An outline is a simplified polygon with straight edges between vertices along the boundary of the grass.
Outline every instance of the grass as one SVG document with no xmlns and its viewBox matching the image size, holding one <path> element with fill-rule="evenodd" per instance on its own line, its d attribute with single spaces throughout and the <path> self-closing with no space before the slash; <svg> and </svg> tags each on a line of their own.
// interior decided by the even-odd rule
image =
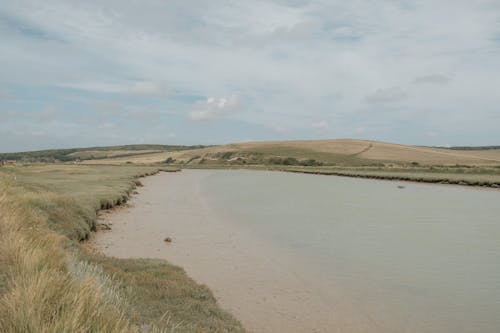
<svg viewBox="0 0 500 333">
<path fill-rule="evenodd" d="M 382 163 L 382 160 L 370 160 L 361 158 L 355 155 L 316 151 L 304 148 L 286 147 L 264 147 L 260 148 L 256 148 L 249 152 L 250 154 L 255 153 L 265 156 L 264 161 L 270 160 L 269 156 L 278 156 L 282 158 L 294 158 L 298 160 L 312 160 L 319 161 L 325 164 L 334 165 L 348 165 L 352 166 L 371 165 Z"/>
<path fill-rule="evenodd" d="M 130 166 L 34 165 L 4 167 L 0 169 L 0 265 L 0 332 L 240 332 L 244 331 L 238 321 L 219 308 L 211 292 L 205 287 L 199 285 L 189 278 L 182 269 L 159 260 L 109 258 L 88 249 L 84 241 L 96 225 L 96 210 L 124 203 L 134 188 L 140 184 L 138 177 L 158 172 L 158 167 Z"/>
<path fill-rule="evenodd" d="M 46 215 L 28 203 L 35 196 L 44 194 L 40 193 L 26 192 L 21 188 L 2 178 L 0 209 L 2 213 L 0 220 L 0 269 L 2 273 L 0 283 L 1 296 L 0 303 L 0 332 L 126 332 L 128 325 L 119 296 L 108 283 L 109 279 L 92 267 L 75 261 L 63 248 L 63 238 L 50 230 L 45 225 Z"/>
<path fill-rule="evenodd" d="M 230 315 L 219 308 L 213 295 L 207 287 L 198 284 L 187 277 L 183 269 L 169 264 L 164 261 L 156 259 L 118 259 L 97 255 L 83 256 L 83 258 L 99 266 L 120 285 L 126 298 L 130 304 L 126 317 L 137 327 L 147 327 L 151 325 L 158 327 L 174 327 L 176 332 L 243 332 L 241 325 Z"/>
<path fill-rule="evenodd" d="M 308 168 L 289 167 L 291 168 L 282 168 L 282 171 L 330 175 L 377 179 L 396 180 L 447 184 L 454 184 L 472 186 L 480 186 L 500 188 L 500 169 L 488 168 L 467 168 L 469 169 L 443 167 L 423 168 L 416 169 L 412 168 L 397 168 L 393 169 L 383 168 Z"/>
</svg>

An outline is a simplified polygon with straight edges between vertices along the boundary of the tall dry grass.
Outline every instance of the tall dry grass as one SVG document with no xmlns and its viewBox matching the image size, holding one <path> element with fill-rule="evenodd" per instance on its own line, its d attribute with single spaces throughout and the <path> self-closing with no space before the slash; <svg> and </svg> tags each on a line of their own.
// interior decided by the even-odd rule
<svg viewBox="0 0 500 333">
<path fill-rule="evenodd" d="M 44 216 L 27 204 L 33 195 L 25 192 L 4 178 L 0 180 L 3 185 L 0 189 L 0 258 L 1 283 L 0 308 L 0 332 L 126 332 L 130 330 L 119 294 L 112 286 L 108 278 L 99 272 L 97 268 L 78 262 L 66 253 L 62 245 L 64 238 L 49 230 L 45 224 Z"/>
</svg>

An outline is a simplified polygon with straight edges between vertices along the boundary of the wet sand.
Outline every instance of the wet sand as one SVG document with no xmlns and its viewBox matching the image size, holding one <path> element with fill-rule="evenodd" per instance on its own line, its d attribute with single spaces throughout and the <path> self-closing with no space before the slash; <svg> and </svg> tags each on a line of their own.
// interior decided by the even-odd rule
<svg viewBox="0 0 500 333">
<path fill-rule="evenodd" d="M 122 258 L 161 258 L 184 268 L 190 277 L 207 286 L 213 291 L 220 305 L 238 318 L 246 328 L 254 332 L 376 332 L 380 322 L 372 321 L 368 315 L 359 316 L 363 308 L 356 308 L 327 281 L 323 286 L 317 286 L 317 277 L 310 277 L 297 267 L 293 257 L 252 236 L 252 232 L 228 220 L 210 207 L 199 186 L 201 180 L 213 171 L 185 170 L 179 173 L 163 173 L 143 179 L 144 186 L 138 189 L 139 194 L 133 197 L 126 208 L 101 215 L 101 223 L 111 224 L 112 231 L 99 232 L 94 241 L 96 246 L 107 255 Z M 173 239 L 173 243 L 166 243 L 162 240 L 168 236 Z"/>
</svg>

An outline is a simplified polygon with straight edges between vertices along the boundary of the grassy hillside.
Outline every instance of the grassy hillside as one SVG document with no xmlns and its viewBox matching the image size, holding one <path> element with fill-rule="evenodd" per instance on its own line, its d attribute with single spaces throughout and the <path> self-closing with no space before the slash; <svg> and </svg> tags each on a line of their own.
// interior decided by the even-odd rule
<svg viewBox="0 0 500 333">
<path fill-rule="evenodd" d="M 233 317 L 219 308 L 211 292 L 205 287 L 197 284 L 187 276 L 182 269 L 160 260 L 108 258 L 94 252 L 83 242 L 97 226 L 96 212 L 101 209 L 123 204 L 136 186 L 140 185 L 139 177 L 157 172 L 159 167 L 135 166 L 91 166 L 58 164 L 54 165 L 4 166 L 0 170 L 0 332 L 224 332 L 243 332 L 242 327 Z"/>
<path fill-rule="evenodd" d="M 342 139 L 336 140 L 289 141 L 269 142 L 251 142 L 217 146 L 171 152 L 151 153 L 84 161 L 83 164 L 148 164 L 173 165 L 184 168 L 241 168 L 264 169 L 346 176 L 404 180 L 481 186 L 500 187 L 500 150 L 496 147 L 471 147 L 467 149 L 461 146 L 457 149 L 432 147 L 410 146 L 373 141 Z"/>
<path fill-rule="evenodd" d="M 500 165 L 500 150 L 493 147 L 489 149 L 456 149 L 410 146 L 373 141 L 343 139 L 331 140 L 292 141 L 268 142 L 252 142 L 167 152 L 156 152 L 140 155 L 133 155 L 109 158 L 96 161 L 88 161 L 84 163 L 109 164 L 136 163 L 141 164 L 161 163 L 167 161 L 174 164 L 191 165 L 200 164 L 211 165 L 230 164 L 265 165 L 280 164 L 291 165 L 360 166 L 413 166 L 417 165 L 430 166 L 452 166 L 456 165 L 477 166 L 495 166 Z"/>
</svg>

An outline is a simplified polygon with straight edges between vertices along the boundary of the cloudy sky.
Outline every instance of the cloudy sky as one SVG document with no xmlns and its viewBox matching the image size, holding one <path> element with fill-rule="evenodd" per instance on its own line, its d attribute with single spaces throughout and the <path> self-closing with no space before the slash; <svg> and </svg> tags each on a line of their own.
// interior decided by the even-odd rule
<svg viewBox="0 0 500 333">
<path fill-rule="evenodd" d="M 420 145 L 500 145 L 500 1 L 425 0 L 347 1 L 325 0 L 223 1 L 184 0 L 154 1 L 45 1 L 0 0 L 0 152 L 48 148 L 138 143 L 187 144 L 214 144 L 248 140 L 336 138 L 361 138 Z"/>
</svg>

